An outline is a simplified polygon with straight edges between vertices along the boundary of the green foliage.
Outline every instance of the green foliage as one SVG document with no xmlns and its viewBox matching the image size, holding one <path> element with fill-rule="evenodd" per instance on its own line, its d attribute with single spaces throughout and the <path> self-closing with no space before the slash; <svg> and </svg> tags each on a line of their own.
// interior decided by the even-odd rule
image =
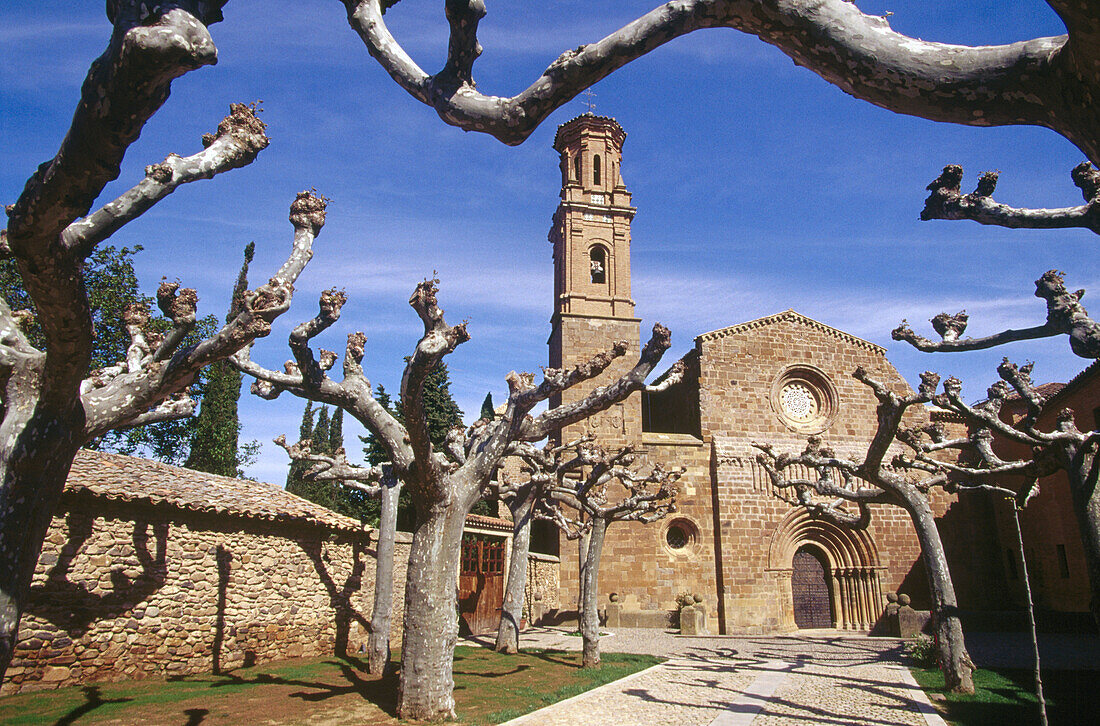
<svg viewBox="0 0 1100 726">
<path fill-rule="evenodd" d="M 377 500 L 354 488 L 344 486 L 340 483 L 324 481 L 314 482 L 305 480 L 302 475 L 308 467 L 297 462 L 292 462 L 286 488 L 290 492 L 349 517 L 367 522 L 378 522 L 379 506 Z M 329 409 L 323 405 L 318 412 L 314 423 L 312 403 L 308 401 L 300 429 L 300 439 L 309 438 L 312 442 L 312 450 L 318 453 L 333 454 L 343 447 L 342 421 L 344 413 L 339 407 L 330 414 Z"/>
<path fill-rule="evenodd" d="M 206 388 L 199 412 L 193 426 L 189 455 L 185 464 L 187 468 L 226 476 L 244 477 L 244 468 L 256 460 L 260 445 L 254 440 L 241 446 L 239 442 L 240 424 L 238 410 L 242 375 L 225 361 L 218 361 L 206 369 Z M 244 260 L 226 317 L 227 323 L 237 316 L 247 285 L 247 271 L 255 250 L 255 244 L 251 241 L 244 249 Z"/>
<path fill-rule="evenodd" d="M 443 451 L 447 435 L 452 428 L 463 425 L 463 413 L 454 400 L 450 391 L 449 372 L 445 363 L 441 362 L 425 377 L 424 392 L 424 403 L 430 439 L 435 450 Z M 369 433 L 360 439 L 365 444 L 364 453 L 369 464 L 378 464 L 389 460 L 389 455 L 374 435 Z M 399 499 L 398 529 L 408 530 L 412 527 L 414 506 L 409 490 L 403 490 Z M 379 384 L 375 399 L 400 421 L 404 422 L 400 401 L 394 404 L 383 386 Z M 494 516 L 495 512 L 488 503 L 479 500 L 472 512 Z M 379 504 L 375 503 L 366 521 L 377 523 L 379 516 L 377 509 Z"/>
<path fill-rule="evenodd" d="M 259 442 L 252 442 L 244 447 L 239 447 L 239 435 L 241 426 L 238 416 L 238 405 L 242 376 L 225 361 L 219 361 L 208 367 L 205 393 L 198 416 L 193 425 L 190 453 L 185 464 L 187 468 L 225 476 L 238 477 L 243 476 L 243 468 L 254 461 Z"/>
<path fill-rule="evenodd" d="M 102 368 L 124 360 L 130 339 L 123 322 L 123 313 L 132 303 L 145 303 L 152 312 L 156 310 L 155 299 L 141 293 L 133 262 L 134 256 L 143 249 L 140 245 L 119 248 L 108 245 L 99 248 L 89 257 L 84 266 L 84 277 L 95 335 L 91 355 L 91 370 Z M 195 418 L 153 424 L 124 431 L 111 432 L 86 444 L 86 448 L 99 449 L 128 454 L 139 454 L 177 465 L 182 464 L 188 456 L 191 442 L 195 435 Z M 34 304 L 23 285 L 14 260 L 0 261 L 0 292 L 12 310 L 34 310 Z M 217 330 L 217 319 L 211 315 L 199 320 L 195 328 L 184 340 L 183 347 L 194 345 Z M 205 394 L 206 372 L 202 371 L 190 389 L 191 397 L 200 403 Z M 28 333 L 29 341 L 42 351 L 45 347 L 45 340 L 36 321 L 32 321 Z M 172 326 L 169 320 L 159 315 L 150 321 L 149 330 L 164 333 Z"/>
<path fill-rule="evenodd" d="M 915 638 L 906 642 L 904 649 L 906 654 L 915 665 L 922 667 L 935 667 L 937 663 L 937 658 L 935 648 L 935 642 L 933 638 L 927 635 L 920 635 Z"/>
<path fill-rule="evenodd" d="M 493 404 L 491 392 L 488 392 L 482 404 L 479 416 L 480 419 L 494 420 L 495 416 L 495 412 Z"/>
<path fill-rule="evenodd" d="M 292 493 L 298 493 L 304 483 L 302 479 L 303 472 L 308 468 L 306 464 L 292 460 L 290 464 L 285 489 Z M 307 399 L 299 429 L 298 441 L 311 438 L 313 431 L 314 419 L 313 402 Z"/>
</svg>

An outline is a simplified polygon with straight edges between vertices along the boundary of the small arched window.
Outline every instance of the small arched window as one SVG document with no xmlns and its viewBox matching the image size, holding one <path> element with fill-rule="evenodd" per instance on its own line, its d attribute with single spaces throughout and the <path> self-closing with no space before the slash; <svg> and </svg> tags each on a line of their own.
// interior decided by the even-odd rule
<svg viewBox="0 0 1100 726">
<path fill-rule="evenodd" d="M 576 155 L 573 160 L 574 181 L 581 182 L 581 155 Z"/>
<path fill-rule="evenodd" d="M 605 284 L 607 277 L 607 252 L 603 247 L 596 245 L 590 251 L 590 268 L 591 282 L 595 284 Z"/>
<path fill-rule="evenodd" d="M 593 185 L 601 185 L 601 161 L 599 155 L 594 155 L 593 160 Z"/>
</svg>

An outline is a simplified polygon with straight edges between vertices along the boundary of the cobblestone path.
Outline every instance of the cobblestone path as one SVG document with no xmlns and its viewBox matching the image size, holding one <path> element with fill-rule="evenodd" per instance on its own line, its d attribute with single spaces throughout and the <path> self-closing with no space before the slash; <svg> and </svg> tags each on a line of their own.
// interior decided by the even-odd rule
<svg viewBox="0 0 1100 726">
<path fill-rule="evenodd" d="M 740 637 L 687 638 L 652 630 L 623 630 L 601 641 L 604 651 L 641 652 L 671 657 L 666 663 L 509 722 L 509 726 L 629 726 L 634 724 L 681 726 L 802 726 L 813 724 L 888 726 L 944 726 L 941 720 L 901 663 L 899 640 L 847 636 L 829 633 L 783 637 Z M 580 641 L 548 628 L 525 635 L 524 646 L 577 649 Z"/>
</svg>

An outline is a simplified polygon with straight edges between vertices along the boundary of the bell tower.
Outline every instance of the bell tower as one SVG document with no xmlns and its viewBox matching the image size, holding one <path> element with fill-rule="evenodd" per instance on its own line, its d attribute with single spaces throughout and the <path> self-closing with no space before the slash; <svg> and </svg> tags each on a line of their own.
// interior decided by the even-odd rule
<svg viewBox="0 0 1100 726">
<path fill-rule="evenodd" d="M 635 365 L 639 351 L 639 320 L 635 317 L 631 289 L 630 257 L 631 223 L 637 209 L 631 206 L 631 195 L 623 183 L 620 167 L 625 132 L 614 119 L 587 113 L 559 126 L 553 146 L 559 152 L 562 181 L 559 204 L 548 237 L 553 247 L 555 291 L 549 361 L 551 367 L 570 367 L 610 348 L 616 340 L 626 340 L 630 351 L 611 365 L 599 378 L 566 391 L 560 401 L 551 400 L 551 406 L 578 400 L 598 385 L 604 385 Z M 569 427 L 563 434 L 567 439 L 589 431 L 607 445 L 632 443 L 640 439 L 640 399 L 637 395 L 586 422 Z"/>
</svg>

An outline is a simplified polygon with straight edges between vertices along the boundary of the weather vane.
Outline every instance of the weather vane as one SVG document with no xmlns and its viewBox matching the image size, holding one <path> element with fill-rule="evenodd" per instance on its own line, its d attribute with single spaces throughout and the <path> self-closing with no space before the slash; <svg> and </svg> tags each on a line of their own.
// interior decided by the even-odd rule
<svg viewBox="0 0 1100 726">
<path fill-rule="evenodd" d="M 586 98 L 582 102 L 587 108 L 587 113 L 594 113 L 595 109 L 595 93 L 590 89 L 586 89 L 582 95 Z"/>
</svg>

